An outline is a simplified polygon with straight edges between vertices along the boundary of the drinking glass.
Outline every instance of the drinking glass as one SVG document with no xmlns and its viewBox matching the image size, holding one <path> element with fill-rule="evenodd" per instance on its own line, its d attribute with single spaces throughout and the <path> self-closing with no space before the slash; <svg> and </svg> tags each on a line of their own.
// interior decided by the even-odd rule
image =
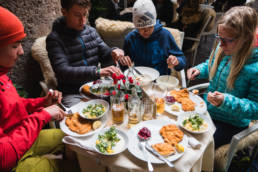
<svg viewBox="0 0 258 172">
<path fill-rule="evenodd" d="M 165 97 L 167 94 L 167 89 L 165 88 L 166 89 L 161 89 L 157 83 L 154 83 L 152 88 L 154 100 L 156 104 L 156 113 L 161 114 L 163 114 L 165 110 Z"/>
<path fill-rule="evenodd" d="M 110 99 L 111 103 L 112 119 L 114 124 L 120 124 L 124 122 L 125 107 L 125 103 L 123 99 L 120 97 L 115 96 L 111 96 Z"/>
<path fill-rule="evenodd" d="M 129 101 L 128 104 L 128 124 L 136 124 L 140 122 L 141 114 L 141 106 L 140 108 L 141 104 L 140 101 L 132 100 L 133 101 Z"/>
<path fill-rule="evenodd" d="M 149 100 L 146 99 L 142 101 L 142 108 L 141 106 L 142 110 L 142 119 L 143 121 L 150 120 L 153 118 L 154 108 L 154 104 Z"/>
</svg>

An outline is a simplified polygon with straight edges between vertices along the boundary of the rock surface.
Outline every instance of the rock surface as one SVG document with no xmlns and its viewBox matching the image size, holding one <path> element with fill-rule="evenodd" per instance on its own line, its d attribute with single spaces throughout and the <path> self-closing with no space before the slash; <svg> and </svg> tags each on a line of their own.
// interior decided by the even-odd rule
<svg viewBox="0 0 258 172">
<path fill-rule="evenodd" d="M 31 53 L 30 49 L 35 39 L 41 36 L 47 35 L 51 31 L 52 23 L 54 19 L 61 15 L 60 4 L 59 0 L 0 0 L 0 5 L 6 8 L 12 12 L 17 16 L 18 16 L 23 23 L 25 27 L 25 31 L 27 35 L 22 44 L 24 49 L 24 55 L 19 58 L 15 66 L 9 74 L 8 74 L 11 78 L 14 83 L 21 86 L 29 93 L 29 97 L 39 97 L 41 90 L 39 83 L 39 81 L 43 79 L 39 64 L 31 57 Z"/>
</svg>

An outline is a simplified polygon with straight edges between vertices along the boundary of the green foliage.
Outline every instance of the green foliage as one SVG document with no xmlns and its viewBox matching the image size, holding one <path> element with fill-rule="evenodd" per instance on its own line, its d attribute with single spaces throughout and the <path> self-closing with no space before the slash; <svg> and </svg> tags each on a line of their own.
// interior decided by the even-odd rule
<svg viewBox="0 0 258 172">
<path fill-rule="evenodd" d="M 22 86 L 15 84 L 14 85 L 18 93 L 21 97 L 27 98 L 28 96 L 28 95 L 27 91 L 24 90 Z"/>
</svg>

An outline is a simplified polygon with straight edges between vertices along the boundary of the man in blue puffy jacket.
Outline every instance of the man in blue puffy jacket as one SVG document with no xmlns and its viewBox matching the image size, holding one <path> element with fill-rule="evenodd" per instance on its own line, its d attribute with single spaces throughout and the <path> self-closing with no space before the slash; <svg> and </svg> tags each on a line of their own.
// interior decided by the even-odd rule
<svg viewBox="0 0 258 172">
<path fill-rule="evenodd" d="M 120 64 L 130 66 L 133 61 L 136 66 L 143 66 L 152 67 L 158 70 L 162 76 L 171 73 L 169 68 L 173 68 L 178 71 L 184 68 L 186 64 L 186 60 L 184 55 L 182 51 L 178 47 L 171 33 L 167 30 L 162 27 L 158 20 L 156 21 L 157 16 L 155 6 L 151 0 L 139 0 L 134 3 L 133 9 L 133 22 L 136 28 L 126 36 L 124 44 L 125 57 L 120 58 Z"/>
<path fill-rule="evenodd" d="M 100 78 L 100 76 L 109 76 L 116 72 L 117 75 L 121 74 L 121 70 L 114 66 L 114 60 L 121 58 L 124 54 L 123 50 L 116 48 L 111 48 L 105 44 L 95 29 L 86 24 L 88 17 L 91 4 L 89 0 L 61 0 L 62 12 L 63 16 L 54 21 L 52 31 L 48 36 L 46 42 L 46 46 L 51 64 L 58 80 L 58 88 L 63 94 L 63 98 L 62 102 L 67 106 L 70 106 L 79 102 L 81 98 L 79 91 L 80 86 L 87 82 L 96 80 Z M 101 63 L 101 67 L 97 64 Z"/>
</svg>

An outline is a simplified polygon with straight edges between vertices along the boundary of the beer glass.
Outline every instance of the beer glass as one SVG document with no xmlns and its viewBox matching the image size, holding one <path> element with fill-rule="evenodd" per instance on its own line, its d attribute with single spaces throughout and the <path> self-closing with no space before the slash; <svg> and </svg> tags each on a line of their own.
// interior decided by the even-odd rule
<svg viewBox="0 0 258 172">
<path fill-rule="evenodd" d="M 117 96 L 111 96 L 110 99 L 111 103 L 111 107 L 112 115 L 113 124 L 119 124 L 123 123 L 124 119 L 125 109 L 125 103 L 123 99 L 121 97 Z"/>
</svg>

